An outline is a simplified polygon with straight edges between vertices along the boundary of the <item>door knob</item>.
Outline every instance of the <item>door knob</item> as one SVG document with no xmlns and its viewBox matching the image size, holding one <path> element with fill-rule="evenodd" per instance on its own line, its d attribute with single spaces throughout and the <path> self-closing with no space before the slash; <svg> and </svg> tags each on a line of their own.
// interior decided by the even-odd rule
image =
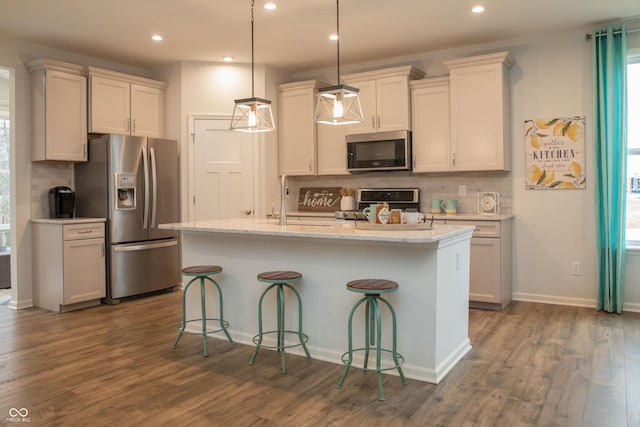
<svg viewBox="0 0 640 427">
<path fill-rule="evenodd" d="M 252 210 L 248 209 L 250 210 L 245 210 L 241 212 L 246 215 L 250 215 L 252 212 Z"/>
</svg>

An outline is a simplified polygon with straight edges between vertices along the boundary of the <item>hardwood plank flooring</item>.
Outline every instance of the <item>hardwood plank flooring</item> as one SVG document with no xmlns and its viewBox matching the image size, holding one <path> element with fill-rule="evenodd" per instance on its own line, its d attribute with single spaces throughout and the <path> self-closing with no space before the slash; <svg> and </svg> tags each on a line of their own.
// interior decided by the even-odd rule
<svg viewBox="0 0 640 427">
<path fill-rule="evenodd" d="M 27 408 L 32 426 L 183 426 L 518 426 L 640 426 L 640 314 L 608 315 L 591 309 L 516 302 L 501 312 L 470 310 L 470 337 L 474 348 L 438 386 L 411 380 L 404 386 L 396 376 L 384 375 L 386 402 L 377 402 L 376 375 L 351 372 L 342 390 L 335 389 L 343 366 L 287 355 L 287 375 L 280 374 L 279 356 L 273 351 L 261 351 L 254 366 L 247 365 L 254 347 L 209 338 L 209 358 L 203 358 L 201 336 L 185 334 L 176 350 L 171 348 L 180 318 L 180 292 L 174 292 L 62 314 L 33 309 L 15 311 L 0 305 L 0 425 L 16 425 L 9 415 L 10 408 Z"/>
</svg>

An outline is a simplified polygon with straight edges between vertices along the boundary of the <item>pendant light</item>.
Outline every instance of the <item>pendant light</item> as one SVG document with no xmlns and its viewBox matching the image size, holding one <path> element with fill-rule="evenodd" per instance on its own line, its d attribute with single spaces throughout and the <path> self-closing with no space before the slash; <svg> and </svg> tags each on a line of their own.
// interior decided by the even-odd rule
<svg viewBox="0 0 640 427">
<path fill-rule="evenodd" d="M 263 99 L 255 97 L 254 92 L 254 6 L 255 0 L 251 0 L 251 67 L 252 89 L 252 98 L 236 99 L 230 129 L 245 132 L 265 132 L 274 130 L 274 124 L 270 100 Z"/>
<path fill-rule="evenodd" d="M 358 94 L 360 89 L 353 87 L 341 84 L 340 79 L 340 50 L 339 45 L 340 41 L 339 28 L 339 0 L 336 0 L 337 51 L 337 85 L 325 88 L 319 89 L 315 118 L 316 123 L 336 125 L 359 123 L 364 122 L 364 119 Z"/>
</svg>

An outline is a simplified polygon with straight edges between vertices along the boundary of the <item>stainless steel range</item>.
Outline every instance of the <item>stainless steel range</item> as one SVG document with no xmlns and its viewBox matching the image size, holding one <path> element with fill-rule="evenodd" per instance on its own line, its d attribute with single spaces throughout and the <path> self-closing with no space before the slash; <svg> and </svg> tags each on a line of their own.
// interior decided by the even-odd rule
<svg viewBox="0 0 640 427">
<path fill-rule="evenodd" d="M 419 188 L 380 188 L 378 189 L 358 189 L 356 201 L 358 210 L 340 211 L 335 212 L 335 219 L 352 220 L 364 220 L 363 209 L 370 204 L 383 203 L 389 204 L 390 209 L 414 209 L 419 210 L 420 206 L 419 197 Z"/>
</svg>

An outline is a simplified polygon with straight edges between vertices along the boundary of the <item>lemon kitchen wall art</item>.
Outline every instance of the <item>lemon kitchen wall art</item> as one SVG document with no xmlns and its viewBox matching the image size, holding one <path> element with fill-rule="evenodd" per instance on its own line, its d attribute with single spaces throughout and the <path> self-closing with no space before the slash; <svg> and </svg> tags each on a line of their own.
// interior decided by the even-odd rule
<svg viewBox="0 0 640 427">
<path fill-rule="evenodd" d="M 561 118 L 529 120 L 525 120 L 526 189 L 586 189 L 585 164 L 585 120 L 584 116 L 574 116 Z"/>
</svg>

